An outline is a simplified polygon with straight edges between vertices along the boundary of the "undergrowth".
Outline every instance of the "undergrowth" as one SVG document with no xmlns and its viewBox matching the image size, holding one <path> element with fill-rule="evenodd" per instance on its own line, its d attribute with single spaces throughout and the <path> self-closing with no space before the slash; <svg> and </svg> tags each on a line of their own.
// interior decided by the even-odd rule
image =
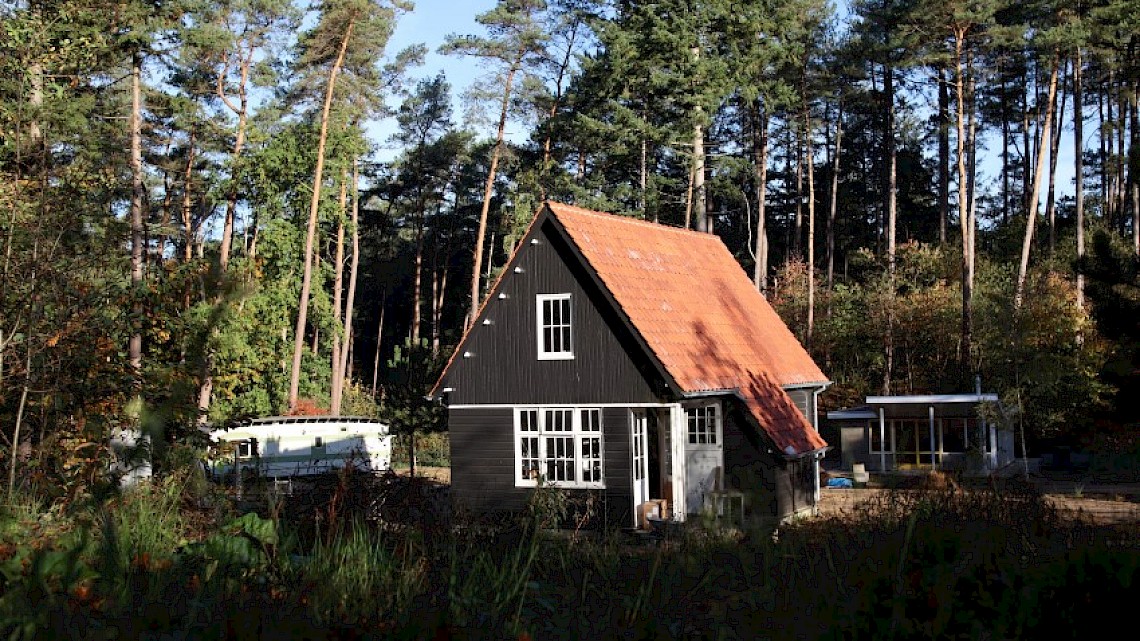
<svg viewBox="0 0 1140 641">
<path fill-rule="evenodd" d="M 1133 591 L 1140 572 L 1140 539 L 1136 526 L 1110 528 L 1066 520 L 1029 488 L 1014 485 L 966 492 L 954 487 L 885 494 L 845 517 L 809 519 L 772 529 L 710 531 L 693 525 L 649 546 L 620 532 L 551 534 L 548 509 L 489 521 L 456 523 L 434 487 L 419 479 L 376 478 L 343 473 L 313 486 L 313 490 L 243 514 L 201 505 L 218 499 L 176 474 L 123 493 L 109 501 L 64 512 L 28 497 L 5 508 L 0 519 L 0 634 L 9 638 L 141 638 L 171 635 L 195 638 L 756 638 L 841 639 L 1077 637 L 1087 622 L 1107 620 L 1119 595 Z"/>
</svg>

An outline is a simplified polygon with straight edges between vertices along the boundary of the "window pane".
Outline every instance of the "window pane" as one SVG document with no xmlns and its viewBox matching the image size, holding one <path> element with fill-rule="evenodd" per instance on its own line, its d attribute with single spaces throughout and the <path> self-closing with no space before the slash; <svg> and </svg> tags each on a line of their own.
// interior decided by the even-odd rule
<svg viewBox="0 0 1140 641">
<path fill-rule="evenodd" d="M 545 326 L 549 326 L 553 323 L 552 317 L 553 309 L 552 300 L 544 300 L 542 307 L 543 314 L 542 317 L 542 324 Z"/>
</svg>

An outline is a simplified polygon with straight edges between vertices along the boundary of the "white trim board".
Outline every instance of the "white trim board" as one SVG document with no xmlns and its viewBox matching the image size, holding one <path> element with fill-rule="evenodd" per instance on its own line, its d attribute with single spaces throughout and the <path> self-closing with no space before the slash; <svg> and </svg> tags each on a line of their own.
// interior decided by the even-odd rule
<svg viewBox="0 0 1140 641">
<path fill-rule="evenodd" d="M 999 400 L 998 395 L 993 393 L 985 394 L 955 394 L 896 396 L 870 396 L 866 397 L 866 403 L 872 405 L 884 405 L 942 403 L 968 403 L 995 402 Z"/>
<path fill-rule="evenodd" d="M 578 407 L 601 408 L 667 408 L 672 407 L 676 404 L 664 403 L 543 403 L 531 404 L 503 403 L 501 404 L 457 404 L 445 406 L 449 409 L 505 409 L 558 407 L 573 408 Z"/>
</svg>

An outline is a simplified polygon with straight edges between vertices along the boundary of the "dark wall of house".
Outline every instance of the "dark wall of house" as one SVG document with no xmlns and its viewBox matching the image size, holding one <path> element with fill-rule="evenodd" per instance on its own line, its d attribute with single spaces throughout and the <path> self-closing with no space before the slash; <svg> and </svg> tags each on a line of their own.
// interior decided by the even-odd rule
<svg viewBox="0 0 1140 641">
<path fill-rule="evenodd" d="M 515 462 L 513 409 L 507 408 L 467 408 L 449 410 L 449 420 L 451 459 L 451 497 L 457 509 L 475 514 L 502 511 L 520 511 L 526 507 L 529 489 L 515 487 L 513 478 Z"/>
<path fill-rule="evenodd" d="M 815 468 L 812 458 L 802 458 L 785 462 L 784 468 L 790 490 L 789 495 L 791 502 L 783 511 L 788 515 L 814 506 L 815 480 Z"/>
<path fill-rule="evenodd" d="M 533 489 L 515 486 L 514 412 L 512 408 L 454 408 L 449 411 L 451 454 L 451 498 L 458 512 L 478 515 L 487 512 L 520 512 L 526 509 Z M 602 418 L 605 491 L 570 490 L 576 501 L 583 502 L 588 493 L 595 493 L 596 517 L 603 526 L 626 527 L 632 524 L 632 493 L 629 409 L 621 407 L 603 408 Z"/>
<path fill-rule="evenodd" d="M 448 395 L 448 404 L 552 403 L 571 404 L 656 402 L 664 388 L 660 378 L 631 335 L 549 220 L 524 240 L 498 289 L 491 296 L 480 318 L 459 350 L 443 385 L 453 389 Z M 536 294 L 571 293 L 573 360 L 537 360 L 536 315 Z M 532 245 L 530 237 L 540 241 Z"/>
<path fill-rule="evenodd" d="M 749 515 L 764 518 L 782 518 L 814 505 L 814 471 L 805 474 L 804 464 L 814 470 L 810 460 L 789 462 L 774 453 L 766 438 L 760 435 L 754 425 L 743 413 L 737 403 L 729 402 L 725 416 L 724 431 L 725 482 L 727 486 L 743 491 L 746 496 L 746 509 Z"/>
<path fill-rule="evenodd" d="M 630 410 L 622 407 L 603 408 L 604 456 L 604 474 L 606 485 L 605 499 L 606 523 L 612 527 L 627 527 L 633 525 L 631 439 Z"/>
</svg>

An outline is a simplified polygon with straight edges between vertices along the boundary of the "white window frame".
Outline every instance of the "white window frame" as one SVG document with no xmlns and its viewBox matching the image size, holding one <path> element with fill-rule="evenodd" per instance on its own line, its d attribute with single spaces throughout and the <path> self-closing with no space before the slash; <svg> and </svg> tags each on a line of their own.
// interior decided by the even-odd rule
<svg viewBox="0 0 1140 641">
<path fill-rule="evenodd" d="M 718 402 L 691 405 L 684 406 L 685 420 L 685 439 L 686 447 L 690 449 L 706 447 L 711 448 L 718 448 L 723 446 L 723 423 L 724 419 L 722 405 Z M 701 411 L 705 412 L 707 422 L 707 413 L 711 408 L 715 413 L 713 430 L 709 432 L 716 441 L 702 443 L 692 441 L 693 434 L 690 430 L 690 422 L 694 417 L 691 412 Z"/>
<path fill-rule="evenodd" d="M 573 347 L 573 302 L 571 293 L 561 293 L 557 294 L 536 294 L 536 344 L 538 360 L 570 360 L 574 358 Z M 544 303 L 567 300 L 567 306 L 570 316 L 565 322 L 558 325 L 544 325 Z M 544 343 L 544 330 L 555 327 L 566 329 L 567 344 L 565 349 L 558 351 L 546 351 Z"/>
<path fill-rule="evenodd" d="M 557 481 L 543 478 L 543 484 L 561 488 L 582 489 L 605 489 L 605 446 L 601 407 L 552 405 L 547 406 L 515 407 L 514 412 L 514 456 L 513 474 L 516 487 L 537 487 L 539 478 L 524 478 L 522 438 L 531 438 L 537 441 L 537 453 L 528 451 L 527 461 L 537 461 L 538 473 L 542 473 L 551 453 L 547 451 L 547 438 L 573 438 L 574 450 L 572 461 L 574 472 L 574 481 Z M 598 481 L 584 481 L 584 466 L 596 458 L 585 456 L 585 443 L 597 438 L 597 455 L 599 477 Z M 571 411 L 570 429 L 557 431 L 548 428 L 548 413 L 554 411 Z M 534 417 L 538 430 L 523 429 L 523 416 Z M 597 417 L 595 431 L 583 418 L 585 412 L 595 412 Z M 527 420 L 528 429 L 532 423 Z"/>
</svg>

